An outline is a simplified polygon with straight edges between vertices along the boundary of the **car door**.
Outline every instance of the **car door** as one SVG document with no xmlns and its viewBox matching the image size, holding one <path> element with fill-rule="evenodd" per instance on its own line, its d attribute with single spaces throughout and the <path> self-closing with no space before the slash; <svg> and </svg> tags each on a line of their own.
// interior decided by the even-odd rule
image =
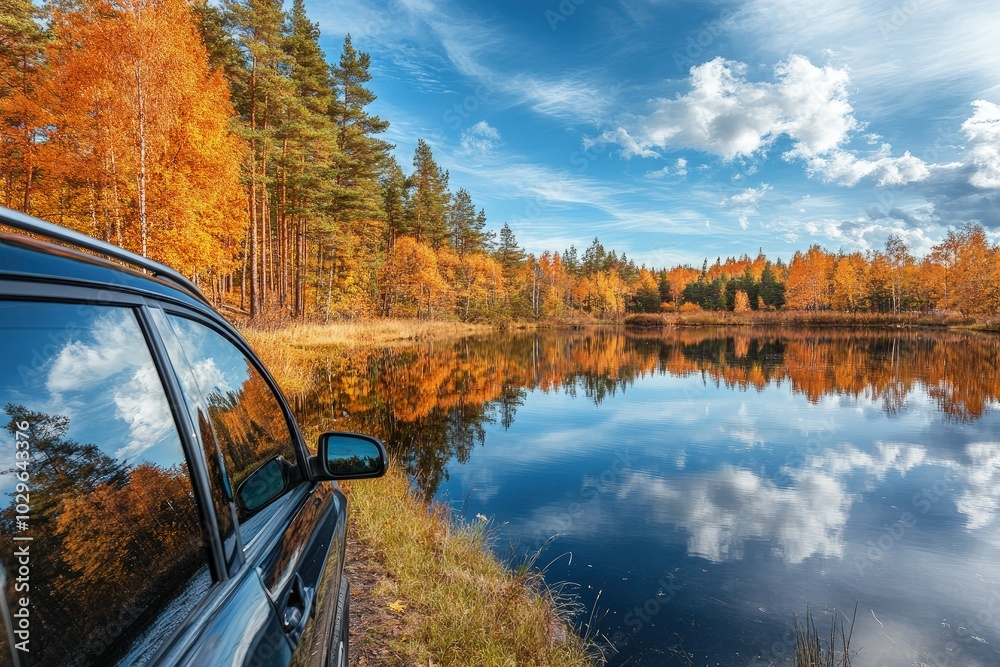
<svg viewBox="0 0 1000 667">
<path fill-rule="evenodd" d="M 297 664 L 304 665 L 335 664 L 336 656 L 330 656 L 331 640 L 339 634 L 337 613 L 341 587 L 346 519 L 346 499 L 334 483 L 309 481 L 308 455 L 285 401 L 248 347 L 227 328 L 195 312 L 169 307 L 151 309 L 151 316 L 183 389 L 192 423 L 197 424 L 209 471 L 216 513 L 232 517 L 231 529 L 220 530 L 232 592 L 215 616 L 202 631 L 202 636 L 226 640 L 197 642 L 183 659 L 190 664 Z"/>
</svg>

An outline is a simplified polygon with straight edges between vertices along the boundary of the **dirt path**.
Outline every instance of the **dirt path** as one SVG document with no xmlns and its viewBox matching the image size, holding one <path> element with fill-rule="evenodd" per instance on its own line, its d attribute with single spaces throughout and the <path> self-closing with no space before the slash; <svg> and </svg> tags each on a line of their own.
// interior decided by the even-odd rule
<svg viewBox="0 0 1000 667">
<path fill-rule="evenodd" d="M 402 631 L 403 625 L 399 616 L 392 613 L 389 606 L 391 601 L 376 593 L 377 585 L 389 577 L 381 562 L 381 555 L 367 548 L 349 526 L 345 569 L 350 585 L 350 667 L 408 667 L 415 665 L 390 649 L 388 643 Z"/>
</svg>

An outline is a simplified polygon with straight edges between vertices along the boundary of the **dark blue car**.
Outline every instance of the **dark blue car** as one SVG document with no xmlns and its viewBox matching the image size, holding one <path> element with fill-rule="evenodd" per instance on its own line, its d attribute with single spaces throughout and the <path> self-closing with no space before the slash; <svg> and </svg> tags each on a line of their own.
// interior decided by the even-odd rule
<svg viewBox="0 0 1000 667">
<path fill-rule="evenodd" d="M 173 270 L 110 245 L 0 207 L 0 248 L 0 493 L 1 665 L 254 665 L 346 665 L 349 617 L 347 582 L 343 575 L 347 504 L 336 480 L 376 477 L 385 472 L 387 457 L 380 441 L 358 434 L 325 433 L 312 451 L 306 445 L 284 398 L 249 345 L 211 306 L 195 285 Z"/>
</svg>

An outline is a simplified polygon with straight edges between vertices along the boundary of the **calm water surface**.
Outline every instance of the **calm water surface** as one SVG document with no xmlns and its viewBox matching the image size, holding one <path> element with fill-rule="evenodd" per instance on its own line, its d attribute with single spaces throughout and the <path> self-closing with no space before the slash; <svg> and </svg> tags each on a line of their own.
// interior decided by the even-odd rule
<svg viewBox="0 0 1000 667">
<path fill-rule="evenodd" d="M 368 353 L 353 359 L 325 359 L 316 372 L 320 391 L 298 403 L 317 422 L 376 433 L 408 464 L 418 488 L 473 521 L 482 514 L 499 526 L 498 554 L 517 559 L 545 545 L 538 562 L 550 582 L 574 582 L 585 607 L 598 610 L 593 628 L 614 644 L 610 665 L 785 665 L 794 646 L 787 631 L 794 614 L 811 609 L 825 635 L 834 614 L 857 615 L 851 642 L 855 665 L 1000 665 L 1000 338 L 952 334 L 712 329 L 645 334 L 610 329 L 500 336 Z"/>
</svg>

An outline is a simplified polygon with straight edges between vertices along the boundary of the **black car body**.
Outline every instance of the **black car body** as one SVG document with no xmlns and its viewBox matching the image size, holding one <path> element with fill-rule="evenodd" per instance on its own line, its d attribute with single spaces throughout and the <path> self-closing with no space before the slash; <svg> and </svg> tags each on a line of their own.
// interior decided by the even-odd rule
<svg viewBox="0 0 1000 667">
<path fill-rule="evenodd" d="M 246 342 L 209 304 L 193 284 L 169 268 L 81 235 L 0 207 L 0 223 L 21 232 L 0 232 L 0 410 L 0 559 L 3 590 L 0 665 L 346 665 L 349 607 L 343 568 L 347 500 L 334 480 L 378 476 L 386 469 L 385 451 L 376 439 L 350 434 L 324 434 L 314 452 L 309 451 L 281 392 Z"/>
</svg>

